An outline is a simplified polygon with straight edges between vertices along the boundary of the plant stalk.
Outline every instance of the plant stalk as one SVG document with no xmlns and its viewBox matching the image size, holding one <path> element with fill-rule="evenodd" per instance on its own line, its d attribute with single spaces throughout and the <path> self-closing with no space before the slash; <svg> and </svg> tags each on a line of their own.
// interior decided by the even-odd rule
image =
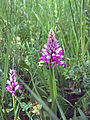
<svg viewBox="0 0 90 120">
<path fill-rule="evenodd" d="M 51 109 L 52 107 L 53 109 L 54 99 L 53 86 L 53 75 L 52 68 L 50 68 L 49 75 L 49 84 L 50 94 L 52 101 Z"/>
<path fill-rule="evenodd" d="M 13 104 L 14 114 L 15 116 L 15 98 L 16 97 L 12 96 L 13 100 Z"/>
</svg>

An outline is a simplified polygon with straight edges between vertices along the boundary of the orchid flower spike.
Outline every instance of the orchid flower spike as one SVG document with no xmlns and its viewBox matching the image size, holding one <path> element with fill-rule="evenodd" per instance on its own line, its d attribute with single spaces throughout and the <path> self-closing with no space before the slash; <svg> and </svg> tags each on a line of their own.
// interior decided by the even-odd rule
<svg viewBox="0 0 90 120">
<path fill-rule="evenodd" d="M 12 92 L 12 96 L 15 96 L 16 89 L 17 90 L 22 88 L 20 87 L 18 82 L 16 82 L 16 75 L 15 77 L 16 73 L 16 70 L 11 70 L 10 68 L 10 74 L 9 72 L 10 80 L 6 80 L 8 81 L 5 83 L 9 85 L 5 88 L 5 90 L 10 92 L 11 94 Z"/>
<path fill-rule="evenodd" d="M 59 64 L 57 65 L 62 65 L 66 66 L 65 62 L 64 64 L 65 57 L 61 54 L 63 54 L 63 51 L 61 47 L 59 47 L 59 43 L 57 43 L 55 36 L 55 35 L 52 29 L 51 28 L 48 36 L 48 40 L 46 44 L 44 45 L 44 49 L 43 47 L 41 51 L 40 51 L 43 55 L 39 58 L 39 62 L 42 61 L 44 61 L 44 65 L 47 65 L 47 63 L 50 63 L 50 67 L 51 69 L 54 65 Z"/>
</svg>

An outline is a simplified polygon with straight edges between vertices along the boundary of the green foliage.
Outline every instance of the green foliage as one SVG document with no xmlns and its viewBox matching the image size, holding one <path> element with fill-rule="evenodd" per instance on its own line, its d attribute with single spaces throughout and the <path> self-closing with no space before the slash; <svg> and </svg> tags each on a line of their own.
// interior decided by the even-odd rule
<svg viewBox="0 0 90 120">
<path fill-rule="evenodd" d="M 80 108 L 78 108 L 79 114 L 80 112 L 81 118 L 83 120 L 87 120 L 86 116 L 84 114 Z"/>
<path fill-rule="evenodd" d="M 28 111 L 27 110 L 31 107 L 31 103 L 26 104 L 25 102 L 21 102 L 17 97 L 15 97 L 18 102 L 20 105 L 22 109 L 23 112 L 24 110 L 30 119 L 30 115 Z"/>
</svg>

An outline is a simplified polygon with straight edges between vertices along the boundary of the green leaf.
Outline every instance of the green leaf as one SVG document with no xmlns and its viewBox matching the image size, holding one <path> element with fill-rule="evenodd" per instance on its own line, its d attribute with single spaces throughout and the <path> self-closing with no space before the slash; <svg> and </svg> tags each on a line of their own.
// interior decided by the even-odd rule
<svg viewBox="0 0 90 120">
<path fill-rule="evenodd" d="M 74 109 L 74 113 L 73 120 L 76 120 L 76 109 Z"/>
<path fill-rule="evenodd" d="M 82 120 L 88 120 L 80 108 L 78 108 L 78 110 L 81 116 Z"/>
<path fill-rule="evenodd" d="M 20 105 L 23 110 L 24 111 L 25 111 L 29 118 L 31 117 L 29 112 L 27 110 L 27 106 L 28 106 L 25 102 L 21 102 L 18 97 L 15 96 L 15 99 L 18 101 Z M 30 105 L 28 108 L 31 107 Z"/>
<path fill-rule="evenodd" d="M 56 101 L 56 103 L 61 114 L 61 116 L 63 120 L 67 120 L 61 107 L 58 102 L 57 98 Z"/>
<path fill-rule="evenodd" d="M 19 108 L 19 102 L 16 108 L 15 115 L 14 119 L 15 117 L 15 120 L 17 119 L 17 116 Z"/>
</svg>

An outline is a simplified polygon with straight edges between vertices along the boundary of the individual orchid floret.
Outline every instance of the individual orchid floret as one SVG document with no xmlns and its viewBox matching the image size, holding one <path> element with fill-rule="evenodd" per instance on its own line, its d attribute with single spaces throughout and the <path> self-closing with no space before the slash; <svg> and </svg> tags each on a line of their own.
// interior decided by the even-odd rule
<svg viewBox="0 0 90 120">
<path fill-rule="evenodd" d="M 39 62 L 42 61 L 44 61 L 44 65 L 47 65 L 47 63 L 50 63 L 50 67 L 51 69 L 54 65 L 58 64 L 59 65 L 64 65 L 65 67 L 66 64 L 64 62 L 65 57 L 61 54 L 63 54 L 63 52 L 62 48 L 59 47 L 59 43 L 57 43 L 55 36 L 55 35 L 52 29 L 51 28 L 48 36 L 48 40 L 46 44 L 45 43 L 44 48 L 41 48 L 43 49 L 39 52 L 42 52 L 43 56 L 42 54 L 42 57 L 39 58 Z"/>
<path fill-rule="evenodd" d="M 9 85 L 5 88 L 5 90 L 10 92 L 11 94 L 12 92 L 12 96 L 15 96 L 16 89 L 17 90 L 22 88 L 20 87 L 18 82 L 16 82 L 16 78 L 15 74 L 16 76 L 16 71 L 15 70 L 11 70 L 10 68 L 10 74 L 9 72 L 10 80 L 6 80 L 8 81 L 5 83 Z"/>
</svg>

